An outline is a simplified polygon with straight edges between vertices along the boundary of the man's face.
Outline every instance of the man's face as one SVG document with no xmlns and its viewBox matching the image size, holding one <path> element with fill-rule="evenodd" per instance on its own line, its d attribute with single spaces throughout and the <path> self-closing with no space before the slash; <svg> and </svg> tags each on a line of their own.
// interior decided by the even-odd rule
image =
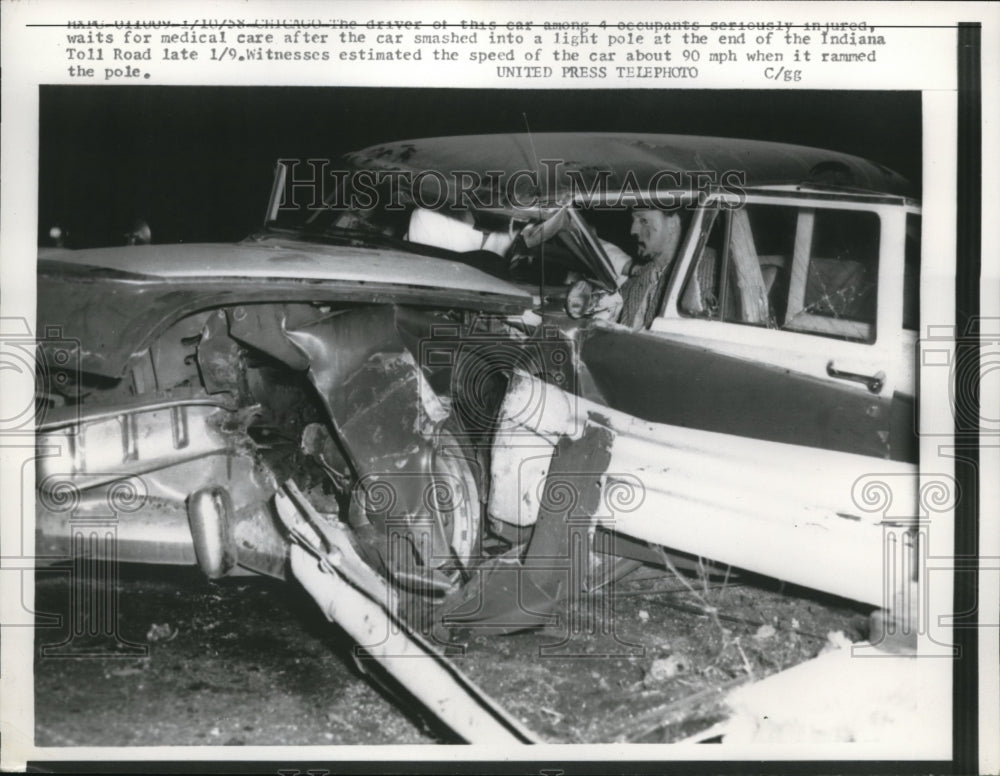
<svg viewBox="0 0 1000 776">
<path fill-rule="evenodd" d="M 669 214 L 661 210 L 647 209 L 636 209 L 632 215 L 632 221 L 631 234 L 637 238 L 638 258 L 642 260 L 649 261 L 666 251 L 671 254 L 665 258 L 672 259 L 677 247 L 678 239 L 680 235 L 680 218 L 675 214 Z"/>
</svg>

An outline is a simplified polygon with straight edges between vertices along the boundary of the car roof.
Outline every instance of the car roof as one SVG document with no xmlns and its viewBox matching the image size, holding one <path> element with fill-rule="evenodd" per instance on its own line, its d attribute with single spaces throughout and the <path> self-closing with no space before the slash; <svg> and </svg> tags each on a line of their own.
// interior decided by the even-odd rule
<svg viewBox="0 0 1000 776">
<path fill-rule="evenodd" d="M 522 173 L 517 199 L 535 194 L 539 203 L 558 203 L 574 197 L 571 175 L 588 188 L 604 176 L 610 192 L 629 186 L 642 188 L 659 172 L 685 176 L 684 185 L 699 172 L 706 172 L 718 179 L 730 170 L 742 174 L 741 186 L 748 188 L 789 185 L 815 186 L 819 188 L 905 197 L 914 197 L 915 189 L 906 178 L 879 164 L 841 152 L 769 141 L 714 137 L 662 134 L 562 132 L 558 133 L 473 135 L 402 140 L 372 146 L 346 155 L 350 164 L 357 168 L 408 171 L 415 174 L 426 171 L 440 172 L 454 195 L 455 171 L 467 170 L 485 178 L 487 171 L 510 177 L 521 170 L 535 171 L 539 189 Z M 663 191 L 673 179 L 660 176 L 656 189 Z M 441 179 L 429 183 L 439 187 Z M 498 204 L 509 207 L 509 200 Z"/>
</svg>

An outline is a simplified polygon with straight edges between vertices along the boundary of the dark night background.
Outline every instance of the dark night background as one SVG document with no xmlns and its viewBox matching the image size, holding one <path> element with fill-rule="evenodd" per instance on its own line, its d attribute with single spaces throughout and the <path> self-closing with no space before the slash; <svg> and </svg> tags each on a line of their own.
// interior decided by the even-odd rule
<svg viewBox="0 0 1000 776">
<path fill-rule="evenodd" d="M 151 224 L 154 242 L 236 241 L 262 225 L 276 158 L 335 158 L 344 152 L 386 141 L 431 136 L 525 131 L 525 115 L 532 131 L 619 131 L 719 135 L 812 145 L 863 156 L 897 170 L 919 186 L 921 178 L 921 105 L 919 92 L 885 92 L 658 90 L 494 90 L 363 88 L 43 86 L 40 95 L 39 237 L 46 245 L 48 229 L 57 223 L 70 231 L 69 247 L 122 244 L 134 218 L 143 217 Z"/>
</svg>

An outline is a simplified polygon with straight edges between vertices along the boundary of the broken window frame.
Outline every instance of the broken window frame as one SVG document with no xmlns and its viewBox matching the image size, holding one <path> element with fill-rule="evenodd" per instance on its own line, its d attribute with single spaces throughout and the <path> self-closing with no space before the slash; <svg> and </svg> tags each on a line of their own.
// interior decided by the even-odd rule
<svg viewBox="0 0 1000 776">
<path fill-rule="evenodd" d="M 826 337 L 865 344 L 875 344 L 880 302 L 880 267 L 883 257 L 885 224 L 877 208 L 839 206 L 818 200 L 805 200 L 794 203 L 755 198 L 735 208 L 718 201 L 704 209 L 697 245 L 684 277 L 676 301 L 676 310 L 680 317 L 780 330 L 784 332 Z M 815 219 L 818 211 L 846 211 L 875 217 L 877 241 L 869 272 L 876 303 L 869 322 L 833 317 L 809 313 L 805 300 L 809 270 L 813 259 Z M 732 247 L 734 221 L 740 230 L 751 223 L 747 205 L 795 209 L 795 230 L 792 255 L 788 257 L 789 282 L 783 300 L 786 304 L 780 320 L 776 318 L 767 297 L 768 289 L 752 285 L 753 273 L 764 281 L 758 265 L 756 274 L 739 262 L 747 257 Z M 716 273 L 718 293 L 715 306 L 711 311 L 704 305 L 705 291 L 698 288 L 701 261 L 705 260 L 708 243 L 719 218 L 725 219 L 723 240 Z M 752 287 L 745 288 L 730 275 L 734 269 L 750 280 Z M 755 294 L 762 291 L 764 295 L 764 310 L 754 314 Z M 737 289 L 737 315 L 729 316 L 734 285 Z M 752 230 L 747 230 L 752 241 Z"/>
</svg>

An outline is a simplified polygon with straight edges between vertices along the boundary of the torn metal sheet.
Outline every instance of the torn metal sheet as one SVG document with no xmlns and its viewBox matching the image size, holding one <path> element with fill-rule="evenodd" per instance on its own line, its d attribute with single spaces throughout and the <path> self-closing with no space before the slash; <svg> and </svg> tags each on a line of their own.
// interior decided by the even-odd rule
<svg viewBox="0 0 1000 776">
<path fill-rule="evenodd" d="M 266 244 L 152 246 L 60 252 L 56 258 L 38 260 L 39 331 L 48 333 L 38 344 L 54 371 L 61 362 L 57 358 L 59 348 L 72 347 L 75 362 L 83 372 L 114 378 L 121 377 L 128 364 L 178 320 L 194 311 L 217 307 L 280 302 L 409 304 L 459 307 L 486 312 L 520 314 L 531 307 L 531 294 L 458 261 L 387 249 L 358 249 L 277 241 Z M 238 330 L 245 334 L 247 327 L 239 324 Z"/>
<path fill-rule="evenodd" d="M 439 492 L 454 495 L 458 507 L 452 516 L 460 522 L 459 533 L 476 532 L 479 519 L 478 494 L 470 493 L 461 470 L 444 470 L 437 454 L 439 430 L 448 413 L 427 382 L 414 358 L 400 338 L 391 306 L 356 309 L 286 333 L 289 340 L 309 358 L 309 378 L 328 407 L 329 417 L 349 457 L 356 480 L 352 496 L 355 508 L 384 535 L 385 545 L 377 548 L 392 573 L 407 574 L 387 557 L 392 551 L 393 536 L 408 542 L 426 569 L 439 569 L 453 561 L 453 537 L 446 535 L 445 517 L 433 495 Z M 433 590 L 446 590 L 452 585 L 448 575 L 431 573 L 426 581 Z M 400 557 L 401 564 L 409 555 L 405 551 Z"/>
</svg>

